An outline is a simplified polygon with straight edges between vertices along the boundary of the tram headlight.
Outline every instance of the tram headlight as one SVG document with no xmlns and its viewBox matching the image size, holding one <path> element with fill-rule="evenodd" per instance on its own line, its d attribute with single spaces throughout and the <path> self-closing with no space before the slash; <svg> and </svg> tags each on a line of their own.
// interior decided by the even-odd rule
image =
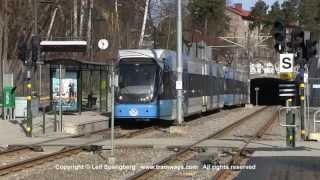
<svg viewBox="0 0 320 180">
<path fill-rule="evenodd" d="M 123 97 L 121 95 L 118 97 L 120 101 L 121 99 L 122 101 Z"/>
</svg>

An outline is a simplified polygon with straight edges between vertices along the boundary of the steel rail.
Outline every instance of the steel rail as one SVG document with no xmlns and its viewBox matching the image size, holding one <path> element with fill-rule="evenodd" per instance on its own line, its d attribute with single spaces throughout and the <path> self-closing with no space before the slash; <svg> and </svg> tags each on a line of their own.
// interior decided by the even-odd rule
<svg viewBox="0 0 320 180">
<path fill-rule="evenodd" d="M 228 164 L 230 165 L 235 164 L 239 164 L 241 161 L 244 153 L 247 147 L 253 140 L 257 139 L 261 139 L 263 136 L 270 128 L 275 122 L 277 119 L 278 115 L 277 111 L 275 111 L 267 122 L 256 131 L 255 135 L 245 142 L 245 144 L 241 147 L 239 149 L 235 155 L 234 154 Z M 231 173 L 232 171 L 230 170 L 224 169 L 217 172 L 217 173 L 214 177 L 214 179 L 218 180 L 222 180 L 227 178 Z"/>
<path fill-rule="evenodd" d="M 165 158 L 153 164 L 153 168 L 154 167 L 158 165 L 162 165 L 170 162 L 171 161 L 175 160 L 180 156 L 181 156 L 187 152 L 193 147 L 208 139 L 221 137 L 221 136 L 237 127 L 241 124 L 245 122 L 254 116 L 267 109 L 268 107 L 266 106 L 244 117 L 240 118 L 241 119 L 223 128 L 218 131 L 211 134 L 185 147 L 181 150 L 176 153 Z M 143 179 L 144 176 L 149 176 L 147 175 L 155 170 L 156 169 L 144 169 L 140 171 L 139 171 L 131 176 L 128 177 L 127 180 L 132 180 L 139 179 L 139 178 Z"/>
<path fill-rule="evenodd" d="M 100 133 L 106 131 L 110 131 L 110 128 L 106 128 L 108 129 L 103 129 L 95 131 L 94 131 L 87 133 L 82 133 L 80 134 L 67 136 L 61 137 L 56 138 L 43 141 L 30 144 L 31 145 L 20 145 L 21 147 L 14 148 L 5 150 L 4 151 L 0 151 L 0 156 L 7 155 L 12 153 L 16 153 L 20 151 L 23 151 L 32 149 L 33 146 L 38 146 L 47 143 L 61 140 L 71 138 L 76 138 L 85 136 Z M 18 144 L 17 146 L 19 146 Z"/>
<path fill-rule="evenodd" d="M 72 156 L 70 155 L 76 154 L 82 151 L 84 146 L 86 146 L 99 142 L 106 140 L 105 138 L 101 139 L 100 139 L 84 143 L 84 144 L 73 147 L 66 148 L 60 151 L 52 153 L 39 156 L 21 161 L 2 166 L 0 166 L 0 176 L 3 176 L 12 172 L 20 171 L 25 169 L 31 167 L 38 165 L 58 159 L 60 159 L 67 156 Z M 118 138 L 131 138 L 135 136 L 139 135 L 145 132 L 149 132 L 151 130 L 155 128 L 153 127 L 148 127 L 143 129 L 123 134 L 117 137 Z"/>
</svg>

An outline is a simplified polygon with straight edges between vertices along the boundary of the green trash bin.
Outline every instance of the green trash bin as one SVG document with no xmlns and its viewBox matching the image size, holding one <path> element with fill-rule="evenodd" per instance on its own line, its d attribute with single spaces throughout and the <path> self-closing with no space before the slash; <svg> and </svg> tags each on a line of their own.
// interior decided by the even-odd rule
<svg viewBox="0 0 320 180">
<path fill-rule="evenodd" d="M 3 106 L 6 108 L 14 108 L 15 106 L 15 93 L 13 87 L 9 86 L 5 86 L 7 87 L 4 87 L 3 102 Z"/>
</svg>

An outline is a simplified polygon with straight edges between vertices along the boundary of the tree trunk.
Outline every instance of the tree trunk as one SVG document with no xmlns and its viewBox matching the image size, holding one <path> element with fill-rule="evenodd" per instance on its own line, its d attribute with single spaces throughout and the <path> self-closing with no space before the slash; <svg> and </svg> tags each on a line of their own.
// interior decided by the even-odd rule
<svg viewBox="0 0 320 180">
<path fill-rule="evenodd" d="M 169 49 L 169 45 L 171 33 L 171 22 L 169 22 L 168 32 L 167 36 L 166 49 Z"/>
<path fill-rule="evenodd" d="M 119 33 L 120 28 L 119 25 L 119 21 L 118 6 L 118 0 L 115 0 L 115 6 L 116 20 L 116 27 L 117 41 L 118 45 L 115 47 L 120 48 L 121 48 L 120 31 Z"/>
<path fill-rule="evenodd" d="M 49 39 L 51 34 L 52 29 L 55 19 L 55 17 L 58 9 L 57 6 L 54 10 L 53 14 L 52 15 L 50 24 L 48 30 L 47 34 L 46 39 Z"/>
<path fill-rule="evenodd" d="M 79 0 L 74 0 L 73 2 L 74 6 L 73 9 L 74 7 L 73 12 L 73 36 L 74 38 L 78 38 L 78 3 L 77 1 Z"/>
<path fill-rule="evenodd" d="M 143 47 L 142 46 L 143 41 L 144 37 L 146 23 L 147 19 L 149 4 L 149 0 L 146 0 L 145 10 L 144 15 L 142 26 L 141 31 L 139 42 L 139 48 Z"/>
<path fill-rule="evenodd" d="M 3 65 L 2 51 L 3 47 L 3 17 L 5 17 L 1 12 L 3 12 L 2 8 L 0 8 L 0 57 L 1 62 L 0 66 L 1 66 L 0 72 L 1 70 L 0 74 L 1 72 L 0 76 L 1 76 L 0 81 L 0 91 L 2 94 L 2 89 L 1 87 L 3 87 L 3 68 L 4 70 Z"/>
<path fill-rule="evenodd" d="M 4 68 L 7 61 L 8 53 L 8 0 L 5 0 L 5 4 L 4 9 L 5 7 L 4 14 L 4 21 L 3 25 L 4 23 L 3 36 L 3 43 L 2 60 L 2 70 L 3 74 L 6 73 Z M 2 80 L 3 82 L 3 78 L 2 76 Z"/>
<path fill-rule="evenodd" d="M 86 1 L 88 0 L 81 0 L 80 15 L 80 21 L 79 30 L 79 34 L 80 38 L 83 38 L 84 34 L 83 36 L 84 31 L 83 33 L 84 25 L 85 10 L 87 7 L 87 3 Z M 89 0 L 90 5 L 91 4 L 91 0 Z M 88 16 L 90 16 L 89 14 Z M 89 10 L 90 12 L 90 9 Z"/>
<path fill-rule="evenodd" d="M 89 0 L 89 7 L 88 20 L 87 35 L 87 52 L 90 54 L 88 54 L 91 61 L 92 55 L 92 14 L 93 4 L 93 0 Z"/>
</svg>

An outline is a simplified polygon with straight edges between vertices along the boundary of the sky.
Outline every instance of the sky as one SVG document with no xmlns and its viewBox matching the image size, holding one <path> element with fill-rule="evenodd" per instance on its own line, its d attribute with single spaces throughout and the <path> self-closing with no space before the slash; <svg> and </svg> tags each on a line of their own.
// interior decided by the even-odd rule
<svg viewBox="0 0 320 180">
<path fill-rule="evenodd" d="M 232 4 L 237 3 L 241 3 L 243 4 L 243 8 L 247 10 L 250 10 L 252 6 L 256 3 L 257 0 L 230 0 L 228 1 Z M 280 5 L 284 0 L 264 0 L 269 7 L 276 1 L 279 1 Z"/>
</svg>

